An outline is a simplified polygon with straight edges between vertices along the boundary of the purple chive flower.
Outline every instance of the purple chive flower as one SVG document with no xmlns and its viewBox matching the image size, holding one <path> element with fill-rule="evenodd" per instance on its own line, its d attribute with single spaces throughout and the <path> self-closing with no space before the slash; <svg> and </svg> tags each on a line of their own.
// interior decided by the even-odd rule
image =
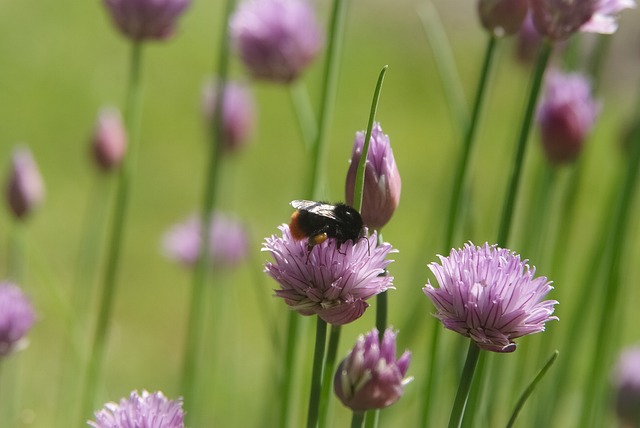
<svg viewBox="0 0 640 428">
<path fill-rule="evenodd" d="M 584 75 L 577 73 L 568 74 L 557 72 L 549 72 L 546 78 L 546 86 L 537 113 L 538 124 L 540 128 L 541 139 L 548 161 L 555 165 L 574 161 L 581 151 L 585 140 L 591 129 L 597 117 L 599 110 L 599 105 L 592 99 L 590 83 Z"/>
<path fill-rule="evenodd" d="M 381 409 L 389 406 L 396 402 L 403 394 L 404 386 L 413 379 L 405 377 L 410 361 L 411 355 L 409 351 L 405 351 L 401 357 L 396 360 L 396 335 L 391 328 L 387 328 L 380 343 L 378 330 L 375 328 L 365 336 L 360 335 L 353 349 L 341 363 L 338 368 L 334 378 L 334 391 L 343 404 L 358 413 L 372 409 Z"/>
<path fill-rule="evenodd" d="M 127 399 L 121 399 L 119 403 L 108 402 L 102 410 L 95 413 L 95 421 L 88 421 L 89 425 L 95 428 L 184 428 L 184 413 L 182 407 L 182 400 L 169 400 L 160 392 L 150 393 L 144 390 L 140 396 L 137 391 L 133 391 Z"/>
<path fill-rule="evenodd" d="M 6 195 L 9 207 L 17 219 L 21 219 L 25 218 L 44 200 L 44 184 L 36 163 L 32 156 L 31 151 L 26 147 L 19 147 L 14 150 L 12 157 L 12 164 L 8 179 L 6 191 Z"/>
<path fill-rule="evenodd" d="M 253 97 L 249 89 L 245 86 L 236 82 L 227 82 L 224 91 L 222 126 L 223 126 L 223 135 L 222 145 L 227 152 L 234 152 L 246 145 L 253 131 L 255 120 L 255 110 Z M 217 96 L 218 85 L 214 81 L 210 81 L 203 87 L 202 98 L 202 108 L 206 123 L 210 126 L 214 118 Z"/>
<path fill-rule="evenodd" d="M 24 337 L 31 328 L 35 320 L 35 314 L 31 303 L 19 287 L 9 282 L 0 282 L 0 357 L 5 357 L 13 351 L 20 348 L 24 345 Z"/>
<path fill-rule="evenodd" d="M 389 137 L 383 133 L 381 126 L 376 122 L 373 127 L 367 158 L 365 172 L 363 203 L 361 213 L 364 222 L 369 228 L 378 229 L 384 226 L 390 219 L 399 204 L 401 189 L 401 180 L 391 147 Z M 346 180 L 346 198 L 347 204 L 352 205 L 357 169 L 363 149 L 366 131 L 357 132 L 354 143 L 352 156 Z"/>
<path fill-rule="evenodd" d="M 620 355 L 614 372 L 613 383 L 615 397 L 615 407 L 617 415 L 621 422 L 621 427 L 636 427 L 640 426 L 640 345 L 624 350 Z"/>
<path fill-rule="evenodd" d="M 535 26 L 542 35 L 554 41 L 566 39 L 577 31 L 592 32 L 607 34 L 614 33 L 617 29 L 617 23 L 615 15 L 624 9 L 635 7 L 635 0 L 582 0 L 578 1 L 556 0 L 530 0 Z"/>
<path fill-rule="evenodd" d="M 478 10 L 481 22 L 484 28 L 488 31 L 497 36 L 502 36 L 514 34 L 520 29 L 527 14 L 529 0 L 478 0 Z"/>
<path fill-rule="evenodd" d="M 213 267 L 232 267 L 236 266 L 245 260 L 248 252 L 248 241 L 244 227 L 240 222 L 220 212 L 215 212 L 212 217 L 210 232 L 210 262 Z M 187 220 L 172 227 L 165 235 L 163 239 L 163 247 L 165 255 L 169 258 L 177 261 L 188 267 L 194 266 L 197 262 L 199 255 L 201 243 L 202 224 L 198 216 L 192 215 Z"/>
<path fill-rule="evenodd" d="M 135 41 L 168 39 L 174 32 L 175 24 L 178 18 L 190 4 L 191 0 L 103 0 L 104 4 L 111 16 L 113 22 L 123 35 Z"/>
<path fill-rule="evenodd" d="M 99 113 L 91 140 L 91 148 L 93 157 L 99 167 L 104 171 L 109 171 L 119 166 L 126 153 L 127 141 L 127 137 L 120 113 L 116 108 L 110 107 L 102 109 Z"/>
<path fill-rule="evenodd" d="M 296 79 L 315 59 L 323 44 L 323 36 L 312 7 L 306 0 L 249 0 L 240 5 L 230 20 L 230 33 L 232 42 L 245 65 L 254 78 L 281 83 L 289 83 Z"/>
<path fill-rule="evenodd" d="M 482 247 L 477 247 L 470 243 L 462 249 L 458 250 L 453 249 L 448 257 L 439 256 L 441 264 L 431 263 L 429 267 L 436 277 L 440 288 L 435 288 L 429 283 L 422 289 L 436 307 L 436 317 L 440 319 L 445 327 L 472 339 L 480 348 L 495 352 L 513 352 L 516 347 L 513 339 L 526 335 L 544 331 L 546 322 L 558 318 L 551 315 L 557 302 L 550 300 L 542 300 L 552 288 L 546 277 L 534 278 L 535 268 L 530 269 L 525 260 L 509 250 L 486 244 Z"/>
<path fill-rule="evenodd" d="M 367 299 L 392 287 L 393 276 L 381 275 L 392 260 L 385 259 L 387 255 L 393 251 L 391 245 L 387 243 L 378 246 L 376 233 L 355 242 L 348 241 L 337 248 L 335 239 L 330 239 L 307 250 L 307 240 L 296 240 L 292 238 L 288 225 L 279 226 L 283 237 L 272 236 L 266 239 L 262 250 L 270 253 L 275 261 L 266 263 L 265 271 L 280 284 L 281 289 L 275 291 L 276 296 L 284 299 L 286 304 L 303 315 L 317 315 L 325 321 L 333 325 L 347 324 L 359 318 L 368 306 Z"/>
</svg>

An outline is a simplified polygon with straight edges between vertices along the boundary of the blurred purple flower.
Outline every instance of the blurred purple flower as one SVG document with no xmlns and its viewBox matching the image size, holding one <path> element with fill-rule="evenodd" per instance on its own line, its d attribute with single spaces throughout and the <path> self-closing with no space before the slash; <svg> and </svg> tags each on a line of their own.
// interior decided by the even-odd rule
<svg viewBox="0 0 640 428">
<path fill-rule="evenodd" d="M 232 42 L 245 65 L 254 78 L 283 83 L 289 83 L 297 78 L 315 59 L 323 44 L 322 33 L 311 5 L 306 0 L 249 0 L 240 5 L 230 20 L 230 31 Z"/>
<path fill-rule="evenodd" d="M 29 149 L 25 146 L 14 149 L 12 156 L 12 164 L 7 183 L 6 194 L 8 204 L 15 217 L 19 219 L 23 219 L 33 211 L 44 199 L 44 184 L 41 175 Z"/>
<path fill-rule="evenodd" d="M 247 236 L 243 225 L 239 222 L 217 211 L 212 217 L 212 222 L 210 230 L 210 260 L 213 267 L 235 267 L 246 259 L 248 248 Z M 163 242 L 164 253 L 167 257 L 190 267 L 196 264 L 199 256 L 201 241 L 201 222 L 198 216 L 193 215 L 185 221 L 174 226 L 164 235 Z"/>
<path fill-rule="evenodd" d="M 224 89 L 223 112 L 222 123 L 223 121 L 222 145 L 227 152 L 234 152 L 246 145 L 253 131 L 255 120 L 255 112 L 253 96 L 247 87 L 237 82 L 227 82 Z M 218 84 L 213 80 L 206 83 L 203 89 L 202 96 L 202 108 L 206 123 L 210 126 L 213 121 L 216 107 Z"/>
<path fill-rule="evenodd" d="M 365 224 L 370 228 L 379 229 L 389 221 L 399 204 L 401 189 L 401 180 L 391 147 L 389 137 L 383 133 L 381 126 L 376 122 L 373 127 L 366 163 L 363 200 L 361 215 Z M 349 205 L 353 205 L 353 195 L 358 164 L 360 160 L 366 135 L 365 131 L 356 133 L 350 165 L 346 179 L 346 200 Z"/>
<path fill-rule="evenodd" d="M 179 17 L 190 4 L 191 0 L 103 0 L 106 7 L 111 16 L 113 22 L 125 36 L 135 41 L 152 40 L 160 40 L 168 38 L 174 33 L 175 23 Z"/>
<path fill-rule="evenodd" d="M 339 366 L 334 378 L 334 391 L 343 404 L 357 412 L 385 408 L 396 402 L 402 396 L 405 385 L 410 382 L 413 378 L 404 378 L 409 366 L 411 355 L 409 351 L 405 351 L 401 357 L 396 360 L 396 334 L 389 327 L 384 333 L 382 342 L 380 342 L 377 328 L 375 328 L 365 336 L 360 335 L 354 347 Z"/>
<path fill-rule="evenodd" d="M 622 423 L 621 427 L 636 427 L 640 426 L 640 345 L 627 349 L 620 354 L 613 376 L 613 383 L 615 398 L 615 406 L 618 417 Z"/>
<path fill-rule="evenodd" d="M 377 246 L 377 233 L 353 242 L 349 240 L 336 249 L 336 239 L 330 238 L 308 250 L 306 240 L 294 240 L 287 225 L 279 226 L 283 237 L 272 236 L 266 239 L 262 251 L 270 252 L 275 262 L 266 262 L 265 271 L 281 285 L 281 289 L 274 292 L 276 296 L 284 299 L 286 304 L 303 315 L 317 315 L 326 322 L 335 325 L 347 324 L 359 318 L 368 306 L 365 300 L 392 287 L 393 276 L 381 275 L 392 260 L 385 259 L 387 255 L 393 251 L 391 245 L 387 243 Z"/>
<path fill-rule="evenodd" d="M 484 28 L 491 33 L 499 37 L 514 34 L 520 29 L 527 14 L 529 0 L 478 0 L 478 11 L 481 22 Z"/>
<path fill-rule="evenodd" d="M 102 108 L 99 114 L 91 140 L 91 144 L 92 154 L 98 166 L 104 171 L 108 171 L 119 166 L 126 153 L 127 143 L 127 137 L 120 113 L 118 109 L 112 107 Z"/>
<path fill-rule="evenodd" d="M 627 8 L 635 7 L 635 0 L 585 0 L 577 1 L 555 0 L 530 0 L 535 26 L 542 35 L 554 41 L 566 39 L 577 31 L 592 32 L 607 34 L 614 33 L 617 29 L 617 21 L 614 15 Z"/>
<path fill-rule="evenodd" d="M 585 140 L 593 126 L 599 111 L 599 105 L 592 99 L 590 82 L 583 74 L 575 73 L 549 72 L 546 77 L 546 86 L 537 113 L 538 124 L 540 129 L 542 143 L 549 162 L 555 165 L 574 161 L 581 151 Z"/>
<path fill-rule="evenodd" d="M 518 60 L 527 64 L 532 63 L 536 56 L 542 41 L 542 37 L 534 25 L 531 12 L 529 12 L 526 17 L 518 33 L 516 45 L 516 53 Z"/>
<path fill-rule="evenodd" d="M 133 391 L 128 399 L 121 399 L 119 403 L 110 402 L 105 404 L 103 409 L 95 413 L 95 422 L 89 420 L 88 424 L 95 428 L 184 428 L 184 415 L 181 399 L 173 401 L 168 399 L 160 392 L 149 393 L 144 390 L 140 396 L 137 391 Z"/>
<path fill-rule="evenodd" d="M 519 256 L 509 250 L 486 244 L 482 247 L 476 247 L 470 243 L 460 250 L 452 249 L 449 257 L 439 256 L 441 264 L 431 263 L 429 267 L 436 277 L 440 288 L 433 288 L 429 281 L 423 290 L 437 308 L 437 316 L 445 327 L 472 339 L 482 349 L 495 352 L 513 352 L 516 347 L 513 339 L 526 335 L 544 331 L 546 322 L 558 318 L 551 315 L 557 302 L 550 300 L 541 301 L 552 288 L 546 277 L 534 278 L 536 268 L 530 269 L 525 260 L 521 261 Z"/>
<path fill-rule="evenodd" d="M 31 328 L 35 321 L 35 315 L 34 310 L 29 300 L 18 286 L 8 282 L 0 282 L 0 357 L 4 357 L 24 345 L 24 337 Z"/>
</svg>

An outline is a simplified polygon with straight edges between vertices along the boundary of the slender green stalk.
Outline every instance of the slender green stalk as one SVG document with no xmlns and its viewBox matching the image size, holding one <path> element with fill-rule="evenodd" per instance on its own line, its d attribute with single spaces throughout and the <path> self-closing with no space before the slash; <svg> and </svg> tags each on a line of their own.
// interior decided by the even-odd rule
<svg viewBox="0 0 640 428">
<path fill-rule="evenodd" d="M 340 59 L 341 55 L 347 8 L 347 0 L 334 0 L 328 34 L 327 52 L 325 61 L 319 113 L 318 127 L 315 142 L 312 148 L 312 154 L 306 193 L 316 199 L 323 181 L 322 166 L 324 162 L 326 147 L 326 142 L 329 124 L 335 100 Z"/>
<path fill-rule="evenodd" d="M 524 405 L 526 401 L 532 393 L 535 388 L 555 361 L 558 355 L 557 349 L 552 355 L 547 362 L 536 376 L 529 386 L 524 390 L 517 403 L 507 424 L 507 428 L 511 428 L 515 422 L 518 415 Z"/>
<path fill-rule="evenodd" d="M 290 100 L 295 114 L 298 127 L 305 148 L 309 149 L 312 147 L 317 136 L 317 126 L 308 93 L 305 85 L 300 78 L 288 85 Z"/>
<path fill-rule="evenodd" d="M 320 400 L 319 427 L 324 428 L 327 426 L 328 412 L 331 390 L 332 392 L 333 377 L 335 370 L 336 359 L 340 338 L 341 326 L 337 325 L 332 325 L 330 331 L 329 344 L 323 370 L 323 377 L 321 395 Z"/>
<path fill-rule="evenodd" d="M 597 93 L 599 89 L 602 78 L 602 73 L 611 42 L 611 35 L 600 35 L 597 36 L 597 41 L 593 50 L 589 58 L 589 61 L 587 66 L 588 73 L 592 78 L 592 87 L 593 93 Z"/>
<path fill-rule="evenodd" d="M 553 45 L 550 41 L 545 40 L 542 45 L 532 77 L 527 103 L 521 125 L 514 161 L 512 168 L 512 173 L 505 199 L 498 235 L 497 244 L 502 247 L 507 247 L 512 223 L 512 219 L 515 207 L 516 197 L 523 168 L 523 164 L 526 146 L 530 131 L 532 121 L 536 106 L 545 70 L 551 53 L 553 49 Z"/>
<path fill-rule="evenodd" d="M 374 412 L 373 410 L 365 412 L 365 428 L 376 428 L 378 425 L 380 412 L 377 408 Z"/>
<path fill-rule="evenodd" d="M 306 428 L 316 428 L 318 423 L 320 398 L 322 384 L 323 368 L 324 353 L 326 345 L 326 337 L 327 323 L 319 317 L 316 317 L 316 337 L 314 355 L 310 393 L 309 398 L 308 414 Z"/>
<path fill-rule="evenodd" d="M 351 424 L 351 428 L 361 428 L 362 426 L 365 414 L 364 412 L 358 412 L 354 411 L 352 417 Z"/>
<path fill-rule="evenodd" d="M 10 235 L 9 244 L 7 270 L 7 277 L 19 284 L 24 280 L 25 274 L 25 251 L 26 241 L 25 237 L 26 229 L 23 221 L 15 221 Z"/>
<path fill-rule="evenodd" d="M 227 0 L 224 11 L 217 65 L 217 82 L 215 114 L 211 124 L 211 140 L 206 179 L 201 210 L 202 236 L 198 260 L 194 269 L 186 340 L 182 374 L 182 390 L 186 408 L 198 401 L 195 397 L 197 388 L 196 383 L 197 357 L 201 339 L 206 306 L 205 291 L 210 250 L 210 235 L 211 219 L 217 196 L 220 167 L 222 156 L 223 122 L 223 110 L 224 94 L 229 66 L 228 43 L 228 20 L 235 3 L 234 0 Z M 193 417 L 193 412 L 186 411 L 186 419 Z"/>
<path fill-rule="evenodd" d="M 132 42 L 129 78 L 129 85 L 125 110 L 125 122 L 128 130 L 129 140 L 128 153 L 124 158 L 119 172 L 112 227 L 107 250 L 106 268 L 101 290 L 98 312 L 85 381 L 81 421 L 82 426 L 94 407 L 100 373 L 102 368 L 113 304 L 114 300 L 121 258 L 121 253 L 126 225 L 127 213 L 139 142 L 139 128 L 142 66 L 142 54 L 143 46 L 141 42 Z"/>
<path fill-rule="evenodd" d="M 454 403 L 452 409 L 448 426 L 450 428 L 457 428 L 461 426 L 465 408 L 469 392 L 480 353 L 480 349 L 473 340 L 470 340 L 467 356 Z"/>
</svg>

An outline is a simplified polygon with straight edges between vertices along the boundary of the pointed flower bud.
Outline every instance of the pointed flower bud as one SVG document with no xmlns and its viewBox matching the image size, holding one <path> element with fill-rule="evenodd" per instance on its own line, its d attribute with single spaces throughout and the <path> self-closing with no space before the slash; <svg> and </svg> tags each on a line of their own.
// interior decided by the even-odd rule
<svg viewBox="0 0 640 428">
<path fill-rule="evenodd" d="M 618 417 L 621 423 L 620 427 L 636 427 L 640 426 L 640 345 L 624 350 L 620 355 L 613 376 L 613 385 L 615 397 L 615 409 Z"/>
<path fill-rule="evenodd" d="M 249 0 L 240 5 L 230 20 L 230 33 L 232 41 L 243 62 L 254 78 L 281 83 L 289 83 L 296 79 L 315 59 L 323 44 L 322 32 L 317 22 L 314 10 L 306 0 Z"/>
<path fill-rule="evenodd" d="M 531 12 L 529 12 L 526 17 L 519 31 L 518 32 L 516 46 L 516 55 L 518 60 L 523 63 L 530 64 L 534 61 L 542 41 L 542 37 L 534 25 Z"/>
<path fill-rule="evenodd" d="M 116 108 L 108 107 L 101 110 L 98 117 L 91 140 L 91 148 L 93 157 L 97 164 L 102 170 L 107 171 L 111 170 L 119 166 L 126 153 L 127 141 L 126 133 L 120 113 Z"/>
<path fill-rule="evenodd" d="M 178 18 L 190 4 L 191 0 L 103 0 L 104 4 L 111 16 L 113 22 L 122 34 L 134 41 L 153 40 L 161 40 L 166 39 L 174 33 L 175 24 Z"/>
<path fill-rule="evenodd" d="M 88 421 L 89 425 L 96 428 L 184 428 L 184 415 L 181 399 L 173 401 L 168 399 L 160 392 L 150 393 L 144 390 L 140 396 L 137 391 L 133 391 L 128 399 L 121 399 L 119 403 L 112 402 L 105 404 L 103 409 L 95 413 L 95 421 Z"/>
<path fill-rule="evenodd" d="M 548 72 L 546 79 L 546 86 L 538 109 L 537 116 L 543 147 L 549 162 L 555 165 L 574 161 L 581 151 L 585 140 L 598 116 L 599 106 L 592 98 L 590 84 L 586 77 L 578 73 L 567 74 L 558 72 Z"/>
<path fill-rule="evenodd" d="M 509 250 L 486 244 L 479 248 L 470 243 L 461 250 L 452 249 L 449 257 L 439 256 L 441 264 L 432 263 L 428 266 L 436 278 L 440 288 L 435 288 L 429 283 L 422 289 L 437 309 L 436 317 L 443 323 L 444 327 L 470 338 L 482 349 L 495 352 L 513 352 L 517 348 L 513 339 L 526 335 L 544 331 L 546 322 L 558 319 L 552 315 L 556 301 L 542 300 L 552 288 L 546 277 L 534 278 L 535 268 L 530 269 L 525 260 Z"/>
<path fill-rule="evenodd" d="M 365 224 L 370 228 L 379 229 L 388 222 L 399 204 L 401 189 L 401 180 L 391 147 L 389 136 L 383 133 L 381 126 L 376 122 L 373 127 L 366 162 L 363 201 L 361 215 Z M 360 160 L 366 135 L 365 131 L 356 133 L 352 155 L 346 181 L 346 198 L 347 204 L 352 205 L 358 164 Z"/>
<path fill-rule="evenodd" d="M 223 126 L 222 139 L 222 145 L 225 150 L 230 153 L 235 152 L 246 145 L 253 131 L 255 120 L 255 112 L 253 96 L 247 87 L 237 82 L 228 81 L 225 86 L 224 91 L 222 126 Z M 203 89 L 202 102 L 202 108 L 206 123 L 210 126 L 214 118 L 217 101 L 217 95 L 218 85 L 213 81 L 206 83 Z"/>
<path fill-rule="evenodd" d="M 617 23 L 615 15 L 624 9 L 635 7 L 635 0 L 584 0 L 578 1 L 556 0 L 530 0 L 535 25 L 539 32 L 544 36 L 554 41 L 566 39 L 574 33 L 578 31 L 612 34 L 617 30 Z"/>
<path fill-rule="evenodd" d="M 237 220 L 220 212 L 215 212 L 210 223 L 210 248 L 209 252 L 211 265 L 218 268 L 225 267 L 235 267 L 246 259 L 248 252 L 248 239 L 244 226 Z M 192 215 L 187 220 L 172 227 L 165 235 L 163 239 L 163 249 L 166 256 L 171 259 L 179 262 L 188 267 L 194 266 L 197 262 L 200 252 L 202 232 L 202 225 L 198 216 Z"/>
<path fill-rule="evenodd" d="M 13 351 L 20 348 L 24 342 L 24 337 L 31 328 L 35 321 L 35 314 L 31 303 L 19 287 L 9 282 L 0 282 L 0 357 L 5 357 Z"/>
<path fill-rule="evenodd" d="M 514 34 L 520 29 L 527 14 L 528 8 L 528 0 L 478 0 L 478 10 L 481 22 L 484 28 L 497 37 Z"/>
<path fill-rule="evenodd" d="M 392 261 L 385 258 L 393 251 L 390 244 L 377 245 L 377 233 L 354 241 L 348 240 L 338 248 L 335 239 L 329 238 L 322 243 L 315 245 L 309 250 L 307 241 L 294 239 L 288 225 L 281 225 L 282 237 L 272 236 L 266 239 L 262 250 L 270 253 L 274 260 L 265 264 L 265 272 L 278 282 L 282 288 L 275 291 L 275 296 L 283 299 L 288 306 L 306 316 L 315 314 L 328 323 L 335 325 L 347 324 L 361 317 L 368 306 L 366 300 L 392 287 L 393 276 L 381 275 Z"/>
<path fill-rule="evenodd" d="M 409 351 L 405 351 L 401 357 L 396 360 L 396 334 L 389 327 L 384 333 L 382 341 L 379 340 L 379 331 L 375 328 L 365 336 L 360 335 L 353 349 L 341 363 L 338 368 L 334 378 L 334 391 L 343 404 L 358 413 L 372 409 L 381 409 L 389 406 L 396 402 L 402 395 L 406 384 L 413 379 L 405 377 L 410 361 L 411 355 Z"/>
<path fill-rule="evenodd" d="M 12 166 L 9 176 L 6 195 L 9 207 L 17 219 L 21 219 L 25 218 L 41 203 L 44 198 L 44 184 L 37 166 L 33 158 L 30 150 L 26 147 L 20 147 L 14 150 L 12 157 Z"/>
</svg>

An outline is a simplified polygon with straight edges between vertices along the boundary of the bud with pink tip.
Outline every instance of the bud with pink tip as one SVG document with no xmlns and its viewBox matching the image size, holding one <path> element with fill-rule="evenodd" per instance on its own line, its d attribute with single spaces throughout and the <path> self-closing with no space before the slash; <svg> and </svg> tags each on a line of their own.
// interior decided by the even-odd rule
<svg viewBox="0 0 640 428">
<path fill-rule="evenodd" d="M 7 204 L 17 219 L 24 219 L 44 200 L 44 184 L 38 168 L 29 149 L 23 146 L 14 150 L 12 158 L 12 163 L 6 190 Z"/>
<path fill-rule="evenodd" d="M 127 137 L 120 113 L 116 108 L 108 107 L 101 110 L 99 114 L 91 141 L 92 154 L 97 164 L 102 170 L 107 171 L 111 170 L 119 166 L 126 153 L 127 141 Z"/>
</svg>

